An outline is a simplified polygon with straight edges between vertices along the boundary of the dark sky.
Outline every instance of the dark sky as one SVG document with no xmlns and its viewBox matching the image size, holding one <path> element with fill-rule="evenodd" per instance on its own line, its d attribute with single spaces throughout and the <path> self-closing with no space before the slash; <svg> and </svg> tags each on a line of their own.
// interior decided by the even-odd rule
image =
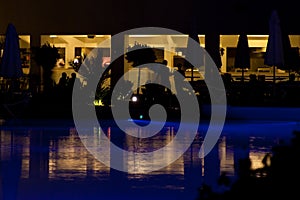
<svg viewBox="0 0 300 200">
<path fill-rule="evenodd" d="M 266 34 L 268 27 L 268 19 L 272 9 L 277 8 L 284 27 L 291 34 L 300 34 L 299 17 L 298 12 L 299 8 L 294 0 L 286 0 L 278 2 L 269 0 L 188 0 L 181 1 L 161 0 L 142 1 L 140 0 L 96 0 L 82 1 L 62 0 L 43 1 L 37 0 L 11 0 L 13 1 L 0 0 L 0 32 L 4 33 L 8 22 L 13 22 L 20 33 L 29 33 L 33 32 L 46 34 L 56 32 L 71 34 L 89 32 L 108 34 L 115 33 L 132 28 L 148 26 L 155 26 L 169 28 L 184 32 L 186 32 L 193 17 L 197 20 L 199 33 L 203 33 L 211 31 L 223 34 L 232 34 L 244 31 L 250 34 Z"/>
</svg>

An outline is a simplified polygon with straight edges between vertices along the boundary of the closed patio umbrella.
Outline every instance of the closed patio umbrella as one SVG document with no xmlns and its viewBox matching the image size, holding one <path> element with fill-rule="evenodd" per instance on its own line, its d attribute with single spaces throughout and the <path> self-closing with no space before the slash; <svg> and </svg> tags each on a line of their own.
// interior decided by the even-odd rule
<svg viewBox="0 0 300 200">
<path fill-rule="evenodd" d="M 266 52 L 264 60 L 264 64 L 268 65 L 273 67 L 273 81 L 275 84 L 276 78 L 276 67 L 283 67 L 284 65 L 284 55 L 283 44 L 282 35 L 279 17 L 277 11 L 273 9 L 271 16 L 269 20 L 269 37 L 268 39 Z"/>
<path fill-rule="evenodd" d="M 191 82 L 195 81 L 194 80 L 194 67 L 198 67 L 198 68 L 203 65 L 203 58 L 200 57 L 204 55 L 197 55 L 197 49 L 198 49 L 200 45 L 200 41 L 198 36 L 197 25 L 197 21 L 196 16 L 192 16 L 191 20 L 191 24 L 190 29 L 188 33 L 187 47 L 186 56 L 185 69 L 188 68 L 192 69 L 191 70 Z M 197 66 L 194 66 L 190 63 L 196 63 Z"/>
<path fill-rule="evenodd" d="M 23 76 L 22 65 L 22 61 L 21 63 L 19 44 L 19 38 L 15 27 L 11 22 L 7 27 L 4 46 L 3 55 L 1 62 L 0 69 L 0 76 L 4 78 L 15 79 L 15 78 L 19 78 Z"/>
<path fill-rule="evenodd" d="M 6 30 L 5 41 L 4 45 L 3 56 L 1 60 L 0 69 L 0 75 L 5 81 L 7 91 L 8 89 L 9 94 L 5 100 L 2 105 L 8 113 L 10 117 L 16 117 L 16 113 L 14 111 L 18 110 L 18 114 L 27 105 L 28 95 L 27 95 L 21 100 L 13 95 L 15 91 L 19 90 L 19 80 L 23 75 L 21 57 L 20 59 L 19 38 L 15 26 L 11 23 L 9 23 Z"/>
<path fill-rule="evenodd" d="M 235 68 L 241 68 L 242 70 L 242 81 L 244 81 L 244 72 L 245 68 L 250 68 L 250 50 L 249 48 L 247 35 L 243 33 L 239 37 L 237 46 L 235 58 L 234 65 Z"/>
</svg>

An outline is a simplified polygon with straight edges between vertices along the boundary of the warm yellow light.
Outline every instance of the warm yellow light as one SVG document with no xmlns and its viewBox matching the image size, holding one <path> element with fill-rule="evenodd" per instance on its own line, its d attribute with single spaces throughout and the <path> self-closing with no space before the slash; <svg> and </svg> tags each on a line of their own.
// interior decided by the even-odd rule
<svg viewBox="0 0 300 200">
<path fill-rule="evenodd" d="M 94 100 L 94 106 L 104 106 L 104 104 L 101 99 L 99 100 Z"/>
<path fill-rule="evenodd" d="M 263 38 L 268 37 L 268 35 L 248 35 L 246 36 L 250 37 Z"/>
<path fill-rule="evenodd" d="M 162 35 L 148 35 L 144 34 L 146 35 L 129 35 L 129 37 L 143 37 L 141 38 L 148 37 L 159 37 Z"/>
</svg>

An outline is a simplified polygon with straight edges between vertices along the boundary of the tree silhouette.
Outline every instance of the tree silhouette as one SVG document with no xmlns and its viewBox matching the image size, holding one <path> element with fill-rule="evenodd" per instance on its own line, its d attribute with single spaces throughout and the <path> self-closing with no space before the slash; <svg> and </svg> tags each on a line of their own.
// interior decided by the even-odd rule
<svg viewBox="0 0 300 200">
<path fill-rule="evenodd" d="M 134 42 L 136 43 L 132 46 L 130 46 L 127 48 L 127 52 L 125 55 L 125 59 L 130 63 L 132 63 L 132 67 L 136 67 L 147 63 L 152 63 L 157 59 L 154 51 L 151 47 L 145 44 L 141 44 L 137 42 Z"/>
<path fill-rule="evenodd" d="M 149 46 L 145 44 L 141 44 L 137 42 L 135 42 L 133 46 L 129 46 L 127 49 L 127 53 L 125 55 L 125 59 L 129 62 L 127 63 L 131 63 L 132 67 L 137 67 L 141 65 L 149 63 L 153 63 L 155 62 L 157 58 L 155 54 L 155 51 Z M 137 92 L 139 95 L 140 76 L 140 69 L 139 67 L 138 74 L 138 87 Z"/>
<path fill-rule="evenodd" d="M 59 55 L 58 50 L 53 44 L 52 46 L 47 42 L 40 47 L 41 48 L 36 49 L 35 56 L 36 57 L 34 57 L 37 64 L 43 67 L 43 71 L 44 87 L 44 91 L 46 91 L 50 89 L 53 81 L 52 81 L 51 77 L 52 73 L 52 70 L 56 64 L 57 60 L 59 59 Z"/>
</svg>

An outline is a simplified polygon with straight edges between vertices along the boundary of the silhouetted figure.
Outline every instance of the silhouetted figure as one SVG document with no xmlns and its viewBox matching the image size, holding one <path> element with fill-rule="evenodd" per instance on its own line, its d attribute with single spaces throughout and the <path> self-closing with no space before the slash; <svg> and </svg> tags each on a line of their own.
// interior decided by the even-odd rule
<svg viewBox="0 0 300 200">
<path fill-rule="evenodd" d="M 71 73 L 71 77 L 69 79 L 67 84 L 69 89 L 72 90 L 75 82 L 76 80 L 77 78 L 78 80 L 76 73 L 72 72 L 74 73 Z"/>
<path fill-rule="evenodd" d="M 278 83 L 279 93 L 279 97 L 282 102 L 287 106 L 299 106 L 300 98 L 299 86 L 300 86 L 298 81 L 295 81 L 296 77 L 295 74 L 290 74 L 288 80 L 284 82 Z"/>
<path fill-rule="evenodd" d="M 62 72 L 61 76 L 58 83 L 58 87 L 61 89 L 65 89 L 67 87 L 68 81 L 68 77 L 66 72 Z"/>
<path fill-rule="evenodd" d="M 256 84 L 257 82 L 257 78 L 256 74 L 250 74 L 249 77 L 249 83 L 252 84 Z"/>
<path fill-rule="evenodd" d="M 262 105 L 266 99 L 266 95 L 267 96 L 272 94 L 268 93 L 267 85 L 265 79 L 265 75 L 258 75 L 257 88 L 257 93 L 256 98 L 257 98 L 256 100 L 258 105 Z"/>
<path fill-rule="evenodd" d="M 183 76 L 185 76 L 185 72 L 183 68 L 183 65 L 180 63 L 179 63 L 175 66 L 177 67 L 177 71 Z"/>
<path fill-rule="evenodd" d="M 181 87 L 182 84 L 185 78 L 185 73 L 183 65 L 180 63 L 179 63 L 175 66 L 177 67 L 177 71 L 182 75 L 180 76 L 179 74 L 175 73 L 174 74 L 175 85 L 176 93 L 181 92 L 185 91 L 183 90 L 185 89 Z"/>
<path fill-rule="evenodd" d="M 247 105 L 256 106 L 259 102 L 259 91 L 258 93 L 259 86 L 259 82 L 256 74 L 250 74 L 249 77 L 249 81 L 246 90 L 247 90 L 246 93 L 247 97 L 246 101 Z"/>
<path fill-rule="evenodd" d="M 218 185 L 219 187 L 217 193 L 221 194 L 225 192 L 228 192 L 230 189 L 230 179 L 227 175 L 226 172 L 223 172 L 220 176 L 218 180 Z"/>
<path fill-rule="evenodd" d="M 70 78 L 68 77 L 66 72 L 62 72 L 62 74 L 57 85 L 57 93 L 55 93 L 55 99 L 51 102 L 55 103 L 55 108 L 52 108 L 52 110 L 55 110 L 55 115 L 58 115 L 60 117 L 66 117 L 70 116 L 71 110 L 72 100 L 71 102 L 72 94 L 72 90 L 69 89 L 69 84 Z"/>
<path fill-rule="evenodd" d="M 171 89 L 170 80 L 170 70 L 168 66 L 168 62 L 167 60 L 163 60 L 162 65 L 163 63 L 164 67 L 161 67 L 159 72 L 160 74 L 160 76 L 161 84 L 166 87 L 165 93 L 166 91 L 168 94 L 168 90 L 169 92 L 168 88 Z"/>
<path fill-rule="evenodd" d="M 222 76 L 225 87 L 227 86 L 231 86 L 229 85 L 233 83 L 231 82 L 235 82 L 234 81 L 231 74 L 229 73 L 224 73 Z"/>
<path fill-rule="evenodd" d="M 295 74 L 290 74 L 289 77 L 289 82 L 294 83 L 296 77 Z"/>
<path fill-rule="evenodd" d="M 234 81 L 231 74 L 229 73 L 224 73 L 223 75 L 222 73 L 222 78 L 226 92 L 227 98 L 229 103 L 232 103 L 233 102 L 235 97 L 234 94 L 234 90 L 233 85 L 234 87 Z"/>
</svg>

